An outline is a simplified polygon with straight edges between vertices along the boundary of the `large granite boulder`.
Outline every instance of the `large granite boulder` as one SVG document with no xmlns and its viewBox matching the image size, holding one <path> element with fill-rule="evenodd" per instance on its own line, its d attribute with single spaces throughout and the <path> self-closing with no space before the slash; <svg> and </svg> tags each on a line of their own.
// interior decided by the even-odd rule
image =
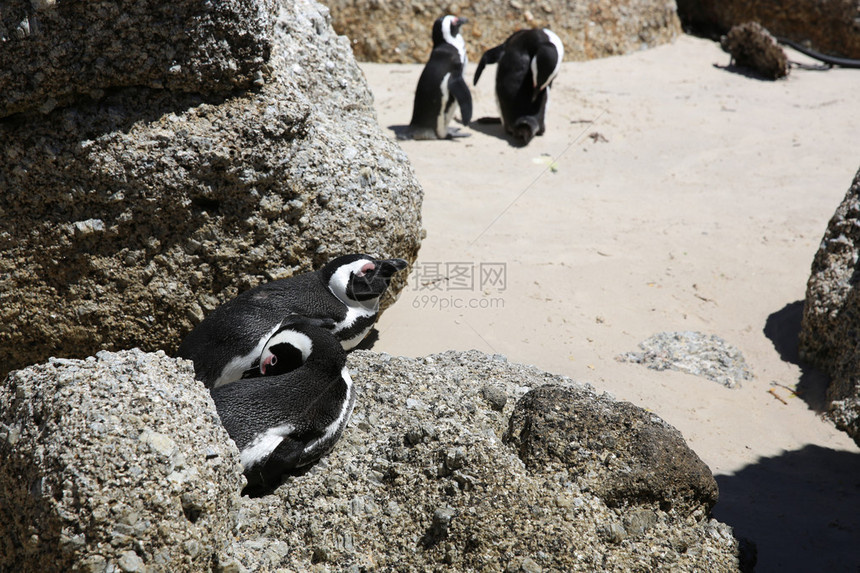
<svg viewBox="0 0 860 573">
<path fill-rule="evenodd" d="M 858 286 L 860 251 L 860 171 L 858 171 L 850 188 L 829 223 L 819 248 L 814 257 L 807 287 L 803 318 L 799 340 L 801 357 L 826 371 L 832 377 L 827 392 L 830 415 L 838 427 L 845 431 L 860 445 L 860 290 Z"/>
<path fill-rule="evenodd" d="M 774 35 L 808 45 L 817 51 L 843 57 L 860 58 L 860 34 L 858 30 L 858 3 L 854 0 L 759 0 L 752 2 L 745 0 L 677 0 L 677 10 L 684 27 L 700 33 L 717 36 L 728 32 L 732 27 L 753 21 L 762 25 Z"/>
<path fill-rule="evenodd" d="M 270 53 L 275 0 L 223 0 L 215 3 L 196 0 L 121 0 L 98 2 L 82 2 L 74 0 L 7 0 L 0 11 L 0 84 L 3 88 L 0 98 L 0 117 L 36 108 L 46 111 L 71 102 L 77 97 L 116 87 L 139 86 L 203 93 L 226 93 L 236 88 L 248 88 L 259 77 Z"/>
<path fill-rule="evenodd" d="M 364 570 L 605 571 L 738 571 L 738 544 L 729 527 L 709 517 L 717 489 L 710 472 L 673 429 L 655 415 L 567 379 L 477 352 L 450 352 L 421 359 L 399 358 L 361 350 L 350 353 L 348 365 L 360 392 L 352 421 L 331 453 L 304 474 L 290 478 L 270 496 L 236 499 L 243 481 L 236 448 L 218 424 L 211 401 L 187 362 L 134 350 L 83 360 L 56 360 L 11 374 L 0 389 L 0 537 L 0 570 L 41 571 L 46 563 L 60 563 L 63 570 L 152 572 Z"/>
<path fill-rule="evenodd" d="M 194 379 L 191 363 L 135 350 L 114 354 L 105 352 L 86 360 L 56 360 L 12 373 L 0 387 L 0 571 L 32 572 L 59 571 L 101 572 L 106 571 L 207 571 L 230 546 L 243 478 L 234 446 L 220 423 L 208 391 Z"/>
<path fill-rule="evenodd" d="M 456 5 L 438 0 L 418 0 L 404 3 L 379 1 L 330 0 L 334 29 L 350 38 L 357 58 L 362 61 L 407 63 L 426 62 L 432 48 L 431 31 L 434 19 L 449 13 L 468 18 L 469 22 L 461 30 L 471 60 L 477 60 L 485 50 L 501 43 L 512 33 L 521 28 L 548 27 L 558 34 L 564 44 L 566 60 L 582 60 L 621 54 L 669 42 L 681 32 L 674 1 L 661 0 L 514 0 L 502 2 L 467 3 Z"/>
<path fill-rule="evenodd" d="M 344 38 L 333 33 L 325 7 L 308 0 L 278 0 L 273 13 L 260 15 L 268 3 L 238 0 L 227 3 L 187 3 L 209 7 L 217 15 L 234 7 L 238 13 L 220 19 L 213 16 L 185 42 L 174 43 L 176 65 L 185 70 L 202 56 L 196 38 L 218 38 L 227 55 L 203 54 L 222 64 L 193 69 L 201 81 L 158 85 L 160 57 L 136 77 L 131 66 L 96 61 L 84 72 L 88 95 L 53 91 L 47 78 L 58 78 L 45 35 L 60 17 L 44 18 L 42 27 L 31 27 L 29 36 L 0 43 L 0 68 L 36 74 L 45 67 L 46 84 L 24 99 L 13 89 L 14 105 L 34 106 L 0 121 L 0 374 L 55 356 L 84 357 L 103 349 L 175 350 L 183 335 L 221 302 L 260 283 L 317 268 L 336 255 L 352 252 L 414 260 L 420 244 L 422 191 L 402 150 L 380 131 L 372 106 L 372 96 Z M 122 36 L 127 30 L 174 26 L 159 20 L 172 14 L 164 3 L 149 2 L 101 23 L 112 28 L 124 49 L 108 51 L 120 58 L 137 51 L 136 35 Z M 241 64 L 231 38 L 241 38 L 240 16 L 249 15 L 246 33 L 261 48 Z M 43 10 L 76 14 L 88 6 L 121 11 L 127 2 L 108 0 L 96 3 L 67 2 Z M 12 64 L 25 42 L 34 42 L 32 61 Z M 40 99 L 46 95 L 68 103 L 47 111 Z M 256 65 L 260 70 L 250 88 L 235 78 L 249 75 Z M 118 84 L 106 81 L 101 72 L 114 69 Z M 395 295 L 406 282 L 399 276 L 390 290 Z M 235 59 L 236 75 L 227 77 L 222 73 Z M 59 32 L 57 50 L 71 50 Z M 190 53 L 180 54 L 184 46 L 196 46 Z M 0 89 L 0 101 L 7 100 L 8 92 Z"/>
</svg>

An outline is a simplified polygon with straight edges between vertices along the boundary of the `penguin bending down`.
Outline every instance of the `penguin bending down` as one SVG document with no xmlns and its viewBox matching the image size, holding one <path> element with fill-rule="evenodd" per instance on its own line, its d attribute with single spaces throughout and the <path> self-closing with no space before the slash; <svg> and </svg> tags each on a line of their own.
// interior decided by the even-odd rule
<svg viewBox="0 0 860 573">
<path fill-rule="evenodd" d="M 313 463 L 330 450 L 340 437 L 353 410 L 355 399 L 354 387 L 346 366 L 346 352 L 331 331 L 323 327 L 326 321 L 305 318 L 299 315 L 291 315 L 283 320 L 282 328 L 265 344 L 260 362 L 261 376 L 235 384 L 222 385 L 210 390 L 221 422 L 238 447 L 248 484 L 243 494 L 257 495 L 279 486 L 284 473 Z M 278 366 L 293 362 L 298 357 L 299 363 L 296 368 L 281 373 Z"/>
<path fill-rule="evenodd" d="M 374 325 L 378 312 L 380 299 L 386 290 L 393 275 L 407 266 L 407 261 L 400 259 L 378 260 L 366 255 L 354 254 L 335 258 L 318 270 L 263 284 L 241 294 L 217 308 L 189 333 L 178 348 L 177 356 L 193 360 L 196 378 L 210 388 L 234 382 L 243 378 L 259 376 L 260 356 L 268 340 L 282 328 L 287 317 L 293 313 L 312 318 L 330 319 L 332 332 L 347 351 L 360 343 Z"/>
<path fill-rule="evenodd" d="M 477 83 L 486 64 L 498 63 L 495 88 L 498 107 L 505 130 L 522 145 L 527 145 L 535 135 L 542 135 L 545 131 L 545 113 L 551 85 L 560 68 L 564 52 L 562 43 L 558 36 L 547 28 L 521 30 L 514 33 L 502 44 L 486 51 L 482 56 L 477 67 L 473 83 Z"/>
<path fill-rule="evenodd" d="M 419 79 L 415 94 L 412 119 L 404 137 L 420 140 L 433 139 L 447 139 L 465 136 L 469 134 L 458 134 L 456 129 L 448 126 L 459 104 L 462 123 L 467 126 L 471 120 L 472 102 L 470 90 L 463 76 L 463 71 L 467 61 L 464 38 L 459 34 L 459 28 L 468 20 L 450 15 L 446 15 L 436 20 L 432 29 L 433 48 L 429 59 Z"/>
</svg>

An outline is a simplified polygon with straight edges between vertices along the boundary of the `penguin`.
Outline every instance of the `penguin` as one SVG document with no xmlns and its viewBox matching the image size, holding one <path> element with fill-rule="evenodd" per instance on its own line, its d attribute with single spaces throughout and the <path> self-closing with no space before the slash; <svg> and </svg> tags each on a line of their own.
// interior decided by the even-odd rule
<svg viewBox="0 0 860 573">
<path fill-rule="evenodd" d="M 318 270 L 266 283 L 244 292 L 214 310 L 185 337 L 176 354 L 194 362 L 195 377 L 210 389 L 246 378 L 259 376 L 259 359 L 266 342 L 281 329 L 287 316 L 294 313 L 312 318 L 331 319 L 331 331 L 347 351 L 353 348 L 371 331 L 377 317 L 380 300 L 395 273 L 407 267 L 407 261 L 398 258 L 381 260 L 360 253 L 337 257 Z"/>
<path fill-rule="evenodd" d="M 545 112 L 552 83 L 559 71 L 564 52 L 560 38 L 548 28 L 520 30 L 514 33 L 502 44 L 486 51 L 481 57 L 474 76 L 473 85 L 477 83 L 486 64 L 498 63 L 495 88 L 497 103 L 504 128 L 521 145 L 526 146 L 535 135 L 542 135 L 545 131 Z"/>
<path fill-rule="evenodd" d="M 471 92 L 462 74 L 467 61 L 464 38 L 459 34 L 460 27 L 468 20 L 451 15 L 447 15 L 437 19 L 434 23 L 432 31 L 433 48 L 429 59 L 419 79 L 415 94 L 412 118 L 404 137 L 418 140 L 437 139 L 447 139 L 469 135 L 457 133 L 459 129 L 447 127 L 459 105 L 462 123 L 467 126 L 471 120 L 472 108 Z"/>
<path fill-rule="evenodd" d="M 212 388 L 210 392 L 223 425 L 237 446 L 248 484 L 242 494 L 259 495 L 278 486 L 284 474 L 311 465 L 330 450 L 340 437 L 352 413 L 355 401 L 355 389 L 346 366 L 346 352 L 340 342 L 321 320 L 295 315 L 286 316 L 279 331 L 268 340 L 261 353 L 259 364 L 261 376 L 249 379 L 239 384 L 227 384 Z M 298 367 L 281 371 L 278 367 L 299 360 Z"/>
</svg>

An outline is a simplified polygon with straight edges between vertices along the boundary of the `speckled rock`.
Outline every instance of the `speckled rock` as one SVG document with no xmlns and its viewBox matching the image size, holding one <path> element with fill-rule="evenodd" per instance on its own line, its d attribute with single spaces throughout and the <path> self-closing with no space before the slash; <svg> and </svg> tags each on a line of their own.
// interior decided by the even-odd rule
<svg viewBox="0 0 860 573">
<path fill-rule="evenodd" d="M 325 571 L 609 571 L 738 572 L 738 544 L 729 527 L 710 518 L 714 480 L 700 461 L 694 472 L 682 466 L 697 459 L 672 428 L 649 413 L 570 380 L 475 351 L 451 352 L 413 360 L 358 350 L 350 354 L 347 364 L 360 391 L 352 421 L 330 454 L 304 474 L 290 478 L 270 496 L 236 499 L 243 484 L 236 448 L 219 426 L 211 401 L 185 361 L 134 350 L 81 361 L 57 360 L 11 374 L 0 391 L 0 509 L 0 570 L 10 570 L 9 563 L 23 563 L 18 571 L 41 571 L 56 564 L 63 570 L 104 571 L 288 572 Z M 600 485 L 607 473 L 637 482 L 637 494 L 619 496 Z M 599 436 L 585 436 L 572 420 L 580 417 L 604 425 Z M 670 449 L 662 457 L 632 444 L 646 436 Z M 707 481 L 706 494 L 686 495 Z M 649 467 L 656 479 L 641 479 Z M 632 428 L 634 438 L 621 437 Z"/>
<path fill-rule="evenodd" d="M 712 380 L 730 388 L 740 387 L 742 381 L 752 380 L 753 376 L 740 350 L 728 343 L 720 337 L 692 331 L 658 333 L 638 345 L 644 352 L 628 352 L 616 357 L 617 361 L 639 363 L 655 370 L 674 370 L 684 372 Z"/>
<path fill-rule="evenodd" d="M 788 60 L 784 51 L 770 32 L 756 22 L 749 22 L 733 27 L 721 41 L 721 47 L 732 56 L 732 62 L 736 65 L 750 69 L 764 78 L 773 80 L 788 76 L 790 70 Z"/>
<path fill-rule="evenodd" d="M 229 96 L 175 91 L 147 86 L 106 90 L 99 100 L 82 99 L 49 112 L 20 113 L 0 121 L 0 374 L 56 356 L 73 358 L 132 347 L 173 353 L 183 336 L 217 305 L 258 283 L 317 268 L 338 254 L 357 252 L 414 261 L 420 244 L 422 191 L 403 151 L 379 129 L 372 106 L 372 96 L 345 40 L 330 28 L 327 9 L 310 0 L 280 0 L 271 18 L 272 53 L 263 66 L 267 75 L 251 89 L 231 92 Z M 405 272 L 392 283 L 391 298 L 405 285 Z"/>
<path fill-rule="evenodd" d="M 134 350 L 117 353 L 104 352 L 85 360 L 56 360 L 10 374 L 0 388 L 0 571 L 31 572 L 59 571 L 194 572 L 209 570 L 228 549 L 239 505 L 238 489 L 244 482 L 235 447 L 220 424 L 207 390 L 193 379 L 192 363 Z"/>
<path fill-rule="evenodd" d="M 582 466 L 521 459 L 516 449 L 503 442 L 511 417 L 533 393 L 558 392 L 565 411 L 574 406 L 594 419 L 604 415 L 605 434 L 622 435 L 629 420 L 651 429 L 654 438 L 674 444 L 672 452 L 690 460 L 697 459 L 669 426 L 634 406 L 615 401 L 571 380 L 474 351 L 454 352 L 413 359 L 357 351 L 350 354 L 348 365 L 361 393 L 350 425 L 333 452 L 305 475 L 291 478 L 272 495 L 257 499 L 243 498 L 234 556 L 249 571 L 437 571 L 738 571 L 737 544 L 729 527 L 709 518 L 715 487 L 709 472 L 700 461 L 694 476 L 679 470 L 673 481 L 709 482 L 707 495 L 677 497 L 685 502 L 660 503 L 661 496 L 670 495 L 668 486 L 659 486 L 660 495 L 627 497 L 623 504 L 596 486 L 601 476 L 581 472 Z M 656 475 L 669 471 L 664 461 L 612 443 L 582 439 L 576 454 L 596 468 L 601 461 L 611 468 L 634 477 L 651 462 Z M 537 425 L 531 440 L 556 440 L 561 430 Z M 642 480 L 645 490 L 656 484 Z M 577 402 L 566 402 L 570 392 Z"/>
<path fill-rule="evenodd" d="M 809 361 L 831 374 L 831 381 L 826 394 L 830 403 L 829 414 L 839 428 L 845 431 L 860 445 L 860 291 L 857 284 L 860 255 L 860 171 L 858 171 L 850 188 L 829 223 L 819 248 L 814 257 L 808 282 L 800 336 L 800 354 L 802 359 Z"/>
<path fill-rule="evenodd" d="M 752 2 L 745 0 L 677 0 L 677 10 L 685 29 L 716 36 L 724 34 L 734 26 L 753 21 L 757 22 L 779 37 L 784 37 L 799 43 L 809 43 L 814 50 L 834 55 L 860 59 L 860 35 L 857 22 L 860 15 L 860 5 L 854 0 L 759 0 Z"/>
<path fill-rule="evenodd" d="M 406 2 L 332 0 L 327 4 L 331 7 L 334 29 L 350 38 L 357 58 L 363 61 L 409 63 L 426 61 L 432 48 L 431 31 L 434 20 L 447 13 L 469 18 L 469 22 L 460 30 L 466 42 L 468 56 L 475 62 L 485 50 L 502 43 L 516 29 L 534 27 L 548 27 L 558 34 L 564 44 L 566 60 L 581 60 L 621 54 L 666 43 L 676 38 L 681 31 L 673 0 L 523 0 L 454 4 L 437 0 L 417 0 Z"/>
<path fill-rule="evenodd" d="M 250 87 L 261 75 L 270 50 L 274 0 L 222 0 L 218 2 L 202 2 L 198 0 L 102 0 L 98 2 L 81 2 L 73 0 L 6 0 L 0 11 L 0 117 L 30 109 L 48 112 L 81 96 L 119 87 L 141 86 L 202 93 L 220 92 L 225 94 L 234 89 Z"/>
</svg>

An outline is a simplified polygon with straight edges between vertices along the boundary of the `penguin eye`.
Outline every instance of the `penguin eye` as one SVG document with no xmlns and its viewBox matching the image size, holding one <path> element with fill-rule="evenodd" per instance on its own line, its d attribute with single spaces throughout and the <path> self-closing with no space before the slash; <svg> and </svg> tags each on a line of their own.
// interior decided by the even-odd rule
<svg viewBox="0 0 860 573">
<path fill-rule="evenodd" d="M 375 265 L 372 263 L 366 263 L 366 264 L 362 266 L 358 273 L 357 273 L 359 277 L 363 277 L 366 273 L 375 269 Z"/>
<path fill-rule="evenodd" d="M 274 366 L 277 362 L 277 357 L 273 354 L 271 354 L 263 360 L 260 366 L 261 374 L 265 375 L 267 367 Z"/>
</svg>

